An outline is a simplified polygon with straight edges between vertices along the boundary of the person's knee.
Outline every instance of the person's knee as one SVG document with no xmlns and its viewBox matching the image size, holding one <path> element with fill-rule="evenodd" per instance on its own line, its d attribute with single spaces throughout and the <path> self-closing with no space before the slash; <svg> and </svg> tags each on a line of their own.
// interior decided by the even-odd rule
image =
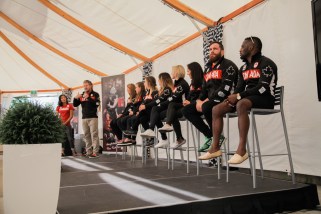
<svg viewBox="0 0 321 214">
<path fill-rule="evenodd" d="M 223 115 L 224 110 L 222 105 L 221 104 L 214 106 L 212 109 L 212 116 L 213 118 L 222 117 Z"/>
<path fill-rule="evenodd" d="M 213 105 L 212 105 L 207 102 L 205 102 L 202 106 L 202 112 L 204 115 L 208 115 L 211 116 L 212 114 L 212 109 Z"/>
<path fill-rule="evenodd" d="M 159 107 L 157 106 L 152 107 L 152 110 L 150 111 L 155 112 L 159 111 Z"/>
<path fill-rule="evenodd" d="M 140 123 L 144 123 L 149 121 L 147 117 L 140 117 L 140 121 L 139 119 Z"/>
<path fill-rule="evenodd" d="M 190 115 L 192 111 L 191 111 L 193 108 L 193 104 L 192 106 L 191 104 L 186 106 L 182 109 L 182 113 L 186 118 L 190 116 L 188 115 Z"/>
<path fill-rule="evenodd" d="M 170 104 L 169 102 L 168 109 L 175 108 L 175 104 L 177 103 L 171 102 Z"/>
<path fill-rule="evenodd" d="M 251 108 L 252 104 L 250 100 L 244 99 L 245 100 L 241 100 L 237 103 L 236 107 L 236 111 L 237 109 L 238 114 L 244 113 L 248 114 L 247 113 Z"/>
</svg>

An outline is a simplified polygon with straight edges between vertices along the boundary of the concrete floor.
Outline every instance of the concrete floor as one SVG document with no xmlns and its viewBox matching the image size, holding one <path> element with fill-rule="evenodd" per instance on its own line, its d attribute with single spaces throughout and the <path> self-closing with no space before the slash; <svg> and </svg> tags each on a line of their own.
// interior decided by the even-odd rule
<svg viewBox="0 0 321 214">
<path fill-rule="evenodd" d="M 3 158 L 1 153 L 0 158 L 0 214 L 4 213 L 3 206 L 3 163 Z M 295 212 L 284 212 L 284 213 L 301 214 L 321 214 L 321 206 L 318 206 L 316 209 L 312 210 L 303 210 Z M 320 202 L 321 204 L 321 186 L 318 186 L 318 193 Z"/>
</svg>

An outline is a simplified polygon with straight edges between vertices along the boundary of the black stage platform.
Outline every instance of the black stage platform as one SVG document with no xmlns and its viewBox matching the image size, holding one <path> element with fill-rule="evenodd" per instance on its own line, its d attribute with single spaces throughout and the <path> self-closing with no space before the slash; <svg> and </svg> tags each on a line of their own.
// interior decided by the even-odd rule
<svg viewBox="0 0 321 214">
<path fill-rule="evenodd" d="M 62 160 L 63 171 L 61 177 L 61 186 L 58 205 L 59 214 L 106 213 L 135 213 L 139 214 L 152 213 L 210 213 L 243 214 L 272 213 L 314 208 L 319 203 L 316 186 L 312 185 L 300 184 L 293 185 L 290 181 L 286 181 L 266 178 L 257 180 L 257 188 L 253 190 L 251 176 L 234 171 L 230 173 L 230 182 L 226 184 L 224 173 L 221 180 L 217 180 L 217 169 L 205 167 L 200 168 L 200 175 L 196 177 L 196 169 L 195 165 L 190 165 L 190 174 L 186 174 L 186 165 L 180 162 L 176 162 L 174 170 L 167 170 L 167 161 L 160 160 L 158 167 L 154 167 L 154 160 L 148 160 L 146 165 L 142 166 L 141 159 L 137 159 L 132 164 L 129 157 L 122 161 L 121 156 L 109 155 L 103 155 L 98 159 L 90 159 L 82 157 L 69 157 Z"/>
</svg>

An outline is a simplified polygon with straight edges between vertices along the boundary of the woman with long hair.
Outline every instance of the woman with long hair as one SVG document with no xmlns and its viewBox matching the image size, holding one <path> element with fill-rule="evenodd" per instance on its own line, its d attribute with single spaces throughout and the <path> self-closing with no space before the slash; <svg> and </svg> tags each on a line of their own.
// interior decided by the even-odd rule
<svg viewBox="0 0 321 214">
<path fill-rule="evenodd" d="M 119 128 L 123 131 L 125 139 L 124 139 L 123 143 L 136 143 L 135 139 L 137 139 L 135 137 L 131 138 L 132 135 L 127 135 L 125 131 L 127 130 L 131 119 L 135 117 L 138 111 L 138 109 L 144 98 L 145 94 L 145 87 L 143 82 L 138 82 L 135 84 L 135 88 L 136 96 L 134 102 L 133 101 L 132 106 L 129 110 L 129 114 L 128 115 L 121 118 L 118 124 Z"/>
<path fill-rule="evenodd" d="M 128 126 L 127 129 L 126 134 L 131 135 L 135 135 L 138 131 L 139 124 L 141 123 L 144 129 L 146 130 L 149 128 L 149 124 L 151 108 L 146 108 L 146 105 L 154 100 L 156 100 L 158 96 L 158 90 L 156 84 L 156 79 L 152 76 L 147 76 L 146 78 L 145 76 L 144 86 L 146 90 L 145 95 L 142 102 L 139 106 L 137 110 L 136 115 L 131 118 L 128 122 Z M 143 107 L 140 106 L 145 106 L 143 110 Z"/>
<path fill-rule="evenodd" d="M 73 117 L 74 108 L 73 105 L 68 103 L 68 100 L 66 96 L 67 95 L 61 95 L 59 96 L 58 105 L 56 108 L 56 110 L 62 122 L 65 127 L 66 136 L 66 140 L 65 142 L 68 142 L 70 146 L 72 153 L 73 156 L 77 155 L 74 147 L 74 141 L 72 128 L 70 122 Z M 62 146 L 62 156 L 66 155 L 65 154 L 65 150 L 66 144 L 64 143 Z"/>
<path fill-rule="evenodd" d="M 166 115 L 166 123 L 163 127 L 158 130 L 161 132 L 170 132 L 174 130 L 176 134 L 177 140 L 175 144 L 174 143 L 174 148 L 177 148 L 181 146 L 186 143 L 186 140 L 183 138 L 180 124 L 179 119 L 183 117 L 183 115 L 181 111 L 183 107 L 193 102 L 193 103 L 196 102 L 197 98 L 198 98 L 201 91 L 201 87 L 203 79 L 203 70 L 201 66 L 197 62 L 193 62 L 187 65 L 187 75 L 190 77 L 191 81 L 189 93 L 185 100 L 181 102 L 171 102 L 168 107 Z"/>
<path fill-rule="evenodd" d="M 161 112 L 167 109 L 167 105 L 162 105 L 162 104 L 167 102 L 168 98 L 171 97 L 174 86 L 171 76 L 167 73 L 161 73 L 159 74 L 159 78 L 158 80 L 160 88 L 157 99 L 152 101 L 149 103 L 140 107 L 140 109 L 151 108 L 151 112 L 150 116 L 149 127 L 146 131 L 141 134 L 142 137 L 152 138 L 155 137 L 154 129 L 156 125 L 158 128 L 162 127 L 162 124 L 160 116 L 160 112 Z M 161 133 L 161 139 L 158 143 L 162 145 L 169 144 L 168 141 L 167 137 L 165 133 Z"/>
<path fill-rule="evenodd" d="M 127 104 L 125 108 L 122 112 L 122 113 L 117 116 L 117 118 L 113 119 L 112 120 L 110 124 L 113 134 L 115 134 L 117 138 L 117 143 L 121 143 L 123 142 L 122 131 L 119 127 L 121 126 L 121 119 L 126 116 L 129 115 L 129 112 L 133 105 L 136 96 L 135 85 L 131 83 L 127 85 L 127 92 L 129 96 L 128 101 L 127 99 Z"/>
</svg>

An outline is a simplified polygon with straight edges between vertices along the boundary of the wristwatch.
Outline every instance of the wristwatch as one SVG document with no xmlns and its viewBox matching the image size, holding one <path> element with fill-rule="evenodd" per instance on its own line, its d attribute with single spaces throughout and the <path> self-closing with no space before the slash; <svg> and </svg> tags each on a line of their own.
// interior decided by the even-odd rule
<svg viewBox="0 0 321 214">
<path fill-rule="evenodd" d="M 241 100 L 241 97 L 239 93 L 237 93 L 237 97 L 236 97 L 238 101 Z"/>
</svg>

